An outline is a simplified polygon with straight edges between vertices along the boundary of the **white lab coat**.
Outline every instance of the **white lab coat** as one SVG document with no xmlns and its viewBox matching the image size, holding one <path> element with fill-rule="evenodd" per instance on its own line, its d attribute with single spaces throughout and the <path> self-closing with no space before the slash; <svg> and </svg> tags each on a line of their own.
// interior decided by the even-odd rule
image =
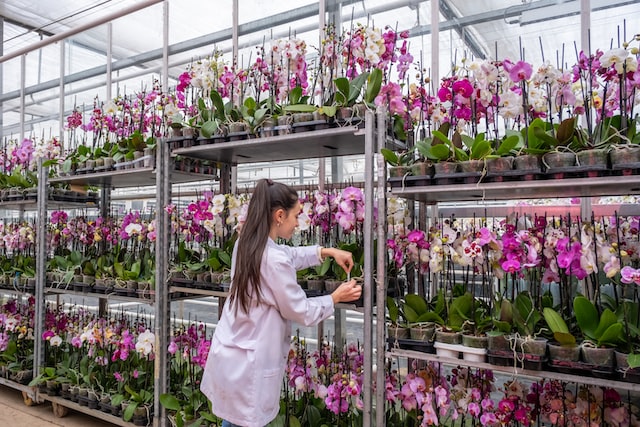
<svg viewBox="0 0 640 427">
<path fill-rule="evenodd" d="M 234 424 L 247 427 L 263 427 L 275 418 L 278 412 L 280 395 L 288 352 L 290 348 L 292 321 L 308 326 L 316 324 L 332 315 L 334 308 L 333 301 L 330 295 L 308 299 L 296 279 L 296 271 L 319 264 L 318 246 L 292 247 L 277 244 L 269 238 L 261 262 L 261 284 L 263 303 L 259 306 L 253 306 L 248 315 L 239 308 L 236 313 L 230 303 L 226 303 L 213 337 L 200 389 L 211 401 L 214 414 Z M 235 248 L 231 271 L 235 271 Z"/>
</svg>

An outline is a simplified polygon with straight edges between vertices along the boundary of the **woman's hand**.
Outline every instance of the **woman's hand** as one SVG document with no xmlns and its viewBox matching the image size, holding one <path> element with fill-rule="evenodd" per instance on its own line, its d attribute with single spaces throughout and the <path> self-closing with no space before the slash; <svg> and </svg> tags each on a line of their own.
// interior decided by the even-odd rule
<svg viewBox="0 0 640 427">
<path fill-rule="evenodd" d="M 321 253 L 321 257 L 329 256 L 333 258 L 339 266 L 343 268 L 346 273 L 350 272 L 354 265 L 353 256 L 351 252 L 335 248 L 322 248 Z"/>
<path fill-rule="evenodd" d="M 343 283 L 331 294 L 334 304 L 345 302 L 350 302 L 359 299 L 362 293 L 362 286 L 358 284 L 355 279 L 351 280 Z"/>
</svg>

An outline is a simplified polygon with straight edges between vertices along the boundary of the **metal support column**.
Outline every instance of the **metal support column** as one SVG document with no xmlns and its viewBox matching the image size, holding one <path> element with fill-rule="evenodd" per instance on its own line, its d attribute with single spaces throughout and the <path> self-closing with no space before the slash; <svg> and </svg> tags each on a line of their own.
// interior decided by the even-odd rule
<svg viewBox="0 0 640 427">
<path fill-rule="evenodd" d="M 437 92 L 439 81 L 439 30 L 440 10 L 439 1 L 431 1 L 431 63 L 430 84 L 436 86 L 432 86 L 433 93 Z"/>
<path fill-rule="evenodd" d="M 168 284 L 168 276 L 170 237 L 170 217 L 164 208 L 169 203 L 171 195 L 170 176 L 170 168 L 171 162 L 168 143 L 162 142 L 157 146 L 156 159 L 156 217 L 157 237 L 155 249 L 156 260 L 155 325 L 155 350 L 156 356 L 154 368 L 154 427 L 164 427 L 168 424 L 166 411 L 160 403 L 160 395 L 168 392 L 169 380 L 169 360 L 167 351 L 169 338 L 171 333 L 170 326 L 170 302 Z"/>
<path fill-rule="evenodd" d="M 44 330 L 45 315 L 44 292 L 46 276 L 46 267 L 47 241 L 46 237 L 47 211 L 47 186 L 48 168 L 43 166 L 43 161 L 39 158 L 38 163 L 37 207 L 36 232 L 36 269 L 35 302 L 34 335 L 34 357 L 33 361 L 34 375 L 34 379 L 39 373 L 40 369 L 44 362 L 44 347 L 42 339 L 42 334 Z"/>
<path fill-rule="evenodd" d="M 373 324 L 372 320 L 373 304 L 372 292 L 375 291 L 373 277 L 373 224 L 374 201 L 373 186 L 373 161 L 375 130 L 375 116 L 371 111 L 367 111 L 365 121 L 365 156 L 364 189 L 365 207 L 364 230 L 364 285 L 363 289 L 364 311 L 364 364 L 363 381 L 365 385 L 363 393 L 363 426 L 372 426 L 372 388 L 373 380 L 372 376 L 373 368 Z"/>
<path fill-rule="evenodd" d="M 109 208 L 111 205 L 111 188 L 107 186 L 102 186 L 100 189 L 100 216 L 105 219 L 109 214 Z M 99 298 L 98 303 L 98 312 L 101 317 L 107 314 L 108 308 L 108 300 L 105 298 Z M 99 243 L 104 245 L 104 242 Z"/>
<path fill-rule="evenodd" d="M 239 28 L 239 0 L 232 0 L 232 66 L 238 66 L 238 56 L 239 46 L 238 42 Z"/>
<path fill-rule="evenodd" d="M 60 77 L 59 86 L 59 113 L 58 117 L 59 125 L 59 132 L 61 143 L 61 149 L 63 153 L 68 147 L 64 140 L 65 110 L 65 85 L 64 78 L 66 70 L 65 66 L 66 42 L 60 42 L 60 58 L 59 73 Z"/>
<path fill-rule="evenodd" d="M 4 56 L 4 38 L 5 22 L 4 18 L 0 16 L 0 57 Z M 4 75 L 4 63 L 0 63 L 0 93 L 4 93 L 3 77 Z M 2 130 L 4 126 L 3 115 L 4 110 L 2 101 L 0 101 L 0 134 L 2 134 Z"/>
<path fill-rule="evenodd" d="M 379 149 L 385 146 L 386 136 L 386 113 L 382 111 L 377 111 L 377 138 L 378 144 L 373 155 L 375 156 L 377 168 L 377 210 L 378 214 L 377 223 L 377 249 L 375 290 L 377 302 L 375 316 L 377 320 L 375 334 L 377 351 L 375 356 L 376 376 L 375 380 L 378 385 L 376 392 L 375 409 L 376 426 L 385 426 L 385 397 L 383 384 L 385 384 L 385 350 L 386 346 L 385 335 L 385 316 L 387 280 L 386 275 L 386 234 L 387 230 L 386 223 L 386 180 L 386 162 Z"/>
<path fill-rule="evenodd" d="M 23 140 L 25 136 L 24 134 L 25 130 L 25 95 L 26 73 L 26 54 L 22 54 L 20 58 L 20 108 L 19 112 L 20 128 L 20 140 Z"/>
<path fill-rule="evenodd" d="M 322 40 L 325 35 L 324 30 L 326 23 L 326 0 L 320 0 L 319 3 L 319 23 L 318 21 L 320 38 Z M 318 191 L 324 192 L 325 188 L 326 168 L 326 158 L 318 158 L 319 165 L 318 172 Z M 318 341 L 318 348 L 321 348 L 325 331 L 324 330 L 324 322 L 320 322 L 317 326 L 316 330 L 316 334 Z M 318 244 L 324 244 L 324 242 L 318 242 Z M 301 171 L 301 177 L 303 174 L 302 169 Z"/>
<path fill-rule="evenodd" d="M 107 25 L 107 43 L 106 66 L 106 79 L 105 83 L 106 87 L 106 100 L 112 100 L 112 68 L 113 60 L 112 54 L 113 48 L 113 31 L 112 29 L 113 25 L 110 21 Z M 168 90 L 163 86 L 163 91 Z"/>
<path fill-rule="evenodd" d="M 154 427 L 166 427 L 168 423 L 166 410 L 160 403 L 160 396 L 167 393 L 169 389 L 169 377 L 170 367 L 167 349 L 170 335 L 171 335 L 170 314 L 171 309 L 168 282 L 170 235 L 170 218 L 165 208 L 171 200 L 171 173 L 173 162 L 170 156 L 169 144 L 162 141 L 156 146 L 156 224 L 157 234 L 155 250 L 156 259 L 155 288 L 155 350 L 156 358 L 154 364 Z M 168 81 L 168 51 L 169 5 L 167 0 L 163 4 L 163 68 L 162 83 L 166 85 Z M 167 90 L 164 85 L 162 90 Z"/>
</svg>

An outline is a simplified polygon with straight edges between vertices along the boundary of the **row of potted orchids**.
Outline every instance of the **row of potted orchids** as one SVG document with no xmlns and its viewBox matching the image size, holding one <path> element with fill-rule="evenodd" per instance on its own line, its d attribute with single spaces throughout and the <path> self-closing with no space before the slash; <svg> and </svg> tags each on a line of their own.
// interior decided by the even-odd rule
<svg viewBox="0 0 640 427">
<path fill-rule="evenodd" d="M 498 58 L 483 60 L 461 59 L 440 82 L 431 82 L 408 49 L 409 33 L 371 26 L 358 25 L 342 33 L 328 27 L 317 49 L 319 60 L 314 64 L 306 63 L 310 49 L 304 41 L 296 38 L 274 40 L 256 48 L 255 60 L 243 68 L 225 61 L 220 53 L 194 61 L 180 77 L 176 89 L 162 88 L 155 81 L 150 89 L 103 102 L 95 100 L 91 109 L 77 107 L 67 121 L 68 138 L 64 152 L 56 161 L 64 172 L 77 168 L 79 162 L 110 157 L 133 162 L 135 153 L 154 148 L 160 138 L 169 136 L 174 129 L 194 131 L 209 142 L 306 130 L 305 124 L 339 125 L 351 123 L 367 109 L 386 111 L 391 122 L 390 133 L 400 140 L 409 141 L 408 150 L 384 153 L 389 165 L 407 167 L 416 164 L 412 171 L 404 168 L 400 174 L 433 175 L 433 166 L 443 169 L 434 173 L 450 173 L 464 163 L 466 173 L 482 173 L 501 163 L 498 175 L 514 169 L 527 169 L 531 174 L 547 169 L 586 165 L 594 157 L 604 161 L 604 168 L 636 169 L 640 159 L 637 106 L 640 101 L 637 36 L 615 48 L 577 53 L 573 66 L 550 63 L 533 64 L 517 58 Z"/>
<path fill-rule="evenodd" d="M 459 366 L 447 371 L 439 364 L 411 365 L 403 375 L 391 359 L 385 369 L 385 415 L 387 426 L 422 425 L 466 425 L 471 421 L 483 426 L 518 425 L 526 426 L 540 422 L 555 425 L 637 425 L 637 409 L 628 398 L 609 388 L 589 387 L 549 380 L 543 380 L 526 385 L 514 378 L 499 386 L 492 371 Z M 40 375 L 30 382 L 44 393 L 62 396 L 120 416 L 139 425 L 148 424 L 153 393 L 153 362 L 155 353 L 153 328 L 142 311 L 136 315 L 116 313 L 101 317 L 77 307 L 66 309 L 47 305 L 45 330 L 41 338 L 45 343 L 45 362 Z M 315 350 L 309 350 L 303 338 L 294 337 L 288 357 L 280 411 L 275 423 L 301 423 L 313 426 L 328 425 L 351 426 L 361 425 L 363 390 L 363 352 L 357 344 L 349 344 L 343 349 L 326 341 Z M 167 350 L 170 355 L 170 393 L 161 396 L 161 403 L 171 412 L 171 421 L 177 425 L 214 425 L 220 421 L 209 411 L 208 402 L 198 388 L 210 346 L 208 327 L 198 322 L 176 323 Z M 28 378 L 18 377 L 17 373 L 32 361 L 33 300 L 7 300 L 2 306 L 0 316 L 0 352 L 5 375 L 28 382 Z"/>
<path fill-rule="evenodd" d="M 120 292 L 151 297 L 155 288 L 155 245 L 157 233 L 153 214 L 143 214 L 137 211 L 128 212 L 122 216 L 93 217 L 86 215 L 71 217 L 64 211 L 52 211 L 46 229 L 46 239 L 48 251 L 47 280 L 49 286 L 74 290 L 98 292 Z M 250 198 L 249 194 L 216 194 L 206 190 L 201 196 L 179 209 L 174 205 L 166 206 L 166 212 L 170 215 L 173 243 L 170 258 L 170 271 L 173 277 L 187 277 L 192 281 L 211 284 L 228 282 L 231 252 L 236 228 L 243 221 Z M 361 189 L 348 187 L 320 192 L 307 191 L 302 198 L 298 243 L 306 244 L 311 243 L 347 245 L 356 249 L 363 238 L 364 205 Z M 0 284 L 4 287 L 33 291 L 35 286 L 36 223 L 32 221 L 15 221 L 0 225 L 0 267 L 2 271 Z M 301 275 L 301 282 L 318 273 L 310 270 Z"/>
<path fill-rule="evenodd" d="M 408 338 L 411 331 L 422 340 L 452 343 L 435 331 L 457 332 L 454 344 L 460 343 L 461 333 L 471 336 L 485 336 L 484 347 L 491 346 L 492 337 L 512 335 L 512 343 L 495 349 L 507 352 L 493 354 L 513 357 L 514 349 L 524 350 L 529 345 L 515 345 L 516 338 L 526 341 L 544 341 L 540 355 L 546 357 L 547 339 L 573 349 L 574 354 L 581 355 L 575 341 L 582 341 L 585 354 L 591 348 L 609 347 L 606 363 L 597 363 L 602 370 L 606 367 L 613 371 L 613 348 L 624 354 L 618 363 L 620 368 L 638 367 L 636 340 L 638 333 L 638 319 L 640 272 L 639 241 L 640 223 L 638 217 L 609 217 L 585 221 L 560 218 L 534 217 L 490 222 L 483 218 L 464 220 L 445 220 L 425 231 L 412 227 L 406 216 L 405 204 L 396 199 L 389 204 L 388 218 L 390 237 L 387 243 L 389 259 L 392 267 L 413 277 L 418 276 L 416 292 L 388 302 L 388 320 L 394 328 L 388 335 L 393 338 Z"/>
</svg>

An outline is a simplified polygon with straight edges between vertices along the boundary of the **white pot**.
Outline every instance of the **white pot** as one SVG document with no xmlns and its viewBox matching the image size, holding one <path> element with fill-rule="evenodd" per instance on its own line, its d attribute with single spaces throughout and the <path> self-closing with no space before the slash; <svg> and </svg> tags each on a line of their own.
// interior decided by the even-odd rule
<svg viewBox="0 0 640 427">
<path fill-rule="evenodd" d="M 441 357 L 445 358 L 454 359 L 459 359 L 460 353 L 464 347 L 459 344 L 448 344 L 439 342 L 435 342 L 434 347 L 436 350 L 436 354 Z"/>
<path fill-rule="evenodd" d="M 465 346 L 462 352 L 463 359 L 467 361 L 474 362 L 485 362 L 486 358 L 487 350 L 483 348 L 477 348 L 469 347 Z"/>
</svg>

